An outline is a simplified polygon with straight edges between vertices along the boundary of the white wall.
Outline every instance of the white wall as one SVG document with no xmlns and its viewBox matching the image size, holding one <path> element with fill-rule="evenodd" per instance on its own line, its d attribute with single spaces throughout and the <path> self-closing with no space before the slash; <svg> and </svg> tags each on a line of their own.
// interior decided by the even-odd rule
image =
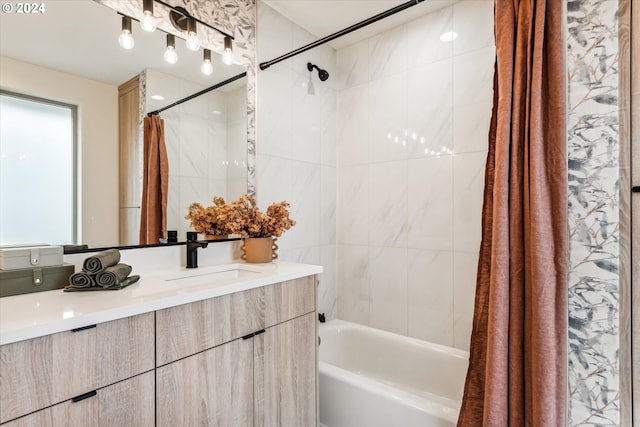
<svg viewBox="0 0 640 427">
<path fill-rule="evenodd" d="M 0 56 L 0 86 L 9 90 L 78 105 L 79 128 L 78 145 L 80 192 L 78 196 L 80 205 L 79 218 L 81 218 L 79 242 L 93 246 L 107 246 L 118 240 L 118 92 L 117 87 L 88 79 Z"/>
<path fill-rule="evenodd" d="M 257 196 L 259 205 L 263 208 L 274 202 L 285 200 L 291 203 L 291 216 L 298 223 L 278 240 L 280 259 L 323 265 L 324 271 L 320 278 L 318 309 L 333 318 L 336 313 L 335 277 L 336 251 L 335 240 L 336 184 L 335 131 L 336 79 L 335 50 L 325 45 L 259 72 L 257 86 L 258 99 L 257 118 Z M 258 62 L 270 60 L 317 39 L 260 1 L 258 2 L 257 49 Z M 315 95 L 307 94 L 309 75 L 306 67 L 308 60 L 331 73 L 331 77 L 323 83 L 319 80 L 315 71 L 312 76 Z"/>
<path fill-rule="evenodd" d="M 476 270 L 480 236 L 482 198 L 488 129 L 491 111 L 494 53 L 493 24 L 493 1 L 461 2 L 340 50 L 337 63 L 338 105 L 338 312 L 340 318 L 455 347 L 468 348 L 472 320 Z M 460 34 L 455 41 L 447 43 L 438 40 L 441 34 L 451 29 Z"/>
</svg>

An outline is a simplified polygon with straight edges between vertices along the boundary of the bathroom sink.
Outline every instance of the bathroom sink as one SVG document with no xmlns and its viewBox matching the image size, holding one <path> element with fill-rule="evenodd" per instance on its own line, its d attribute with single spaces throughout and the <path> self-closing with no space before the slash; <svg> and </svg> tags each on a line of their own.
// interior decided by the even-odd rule
<svg viewBox="0 0 640 427">
<path fill-rule="evenodd" d="M 231 265 L 189 270 L 184 270 L 161 277 L 161 279 L 168 283 L 186 286 L 209 285 L 217 284 L 223 282 L 231 282 L 254 279 L 260 276 L 261 270 L 250 268 L 241 264 L 233 264 Z"/>
</svg>

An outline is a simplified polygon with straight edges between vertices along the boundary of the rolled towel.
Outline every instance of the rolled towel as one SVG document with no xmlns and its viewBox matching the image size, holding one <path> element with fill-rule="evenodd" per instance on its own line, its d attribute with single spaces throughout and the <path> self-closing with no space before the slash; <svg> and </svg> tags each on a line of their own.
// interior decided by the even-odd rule
<svg viewBox="0 0 640 427">
<path fill-rule="evenodd" d="M 118 264 L 120 260 L 120 254 L 119 250 L 115 249 L 110 249 L 105 251 L 97 253 L 94 255 L 85 259 L 83 265 L 83 271 L 94 274 L 98 273 L 102 271 L 106 268 Z"/>
<path fill-rule="evenodd" d="M 135 283 L 140 279 L 140 275 L 133 275 L 126 278 L 117 285 L 112 287 L 104 288 L 100 286 L 95 286 L 84 288 L 77 288 L 70 285 L 65 287 L 63 290 L 65 292 L 73 292 L 96 291 L 104 291 L 119 290 L 124 288 Z"/>
<path fill-rule="evenodd" d="M 95 277 L 94 275 L 89 274 L 85 272 L 80 272 L 72 274 L 69 278 L 69 283 L 71 287 L 78 288 L 85 288 L 89 287 L 96 286 Z"/>
<path fill-rule="evenodd" d="M 126 278 L 132 272 L 132 267 L 126 264 L 119 264 L 112 266 L 108 267 L 103 270 L 96 275 L 96 281 L 99 286 L 106 288 L 117 285 Z"/>
</svg>

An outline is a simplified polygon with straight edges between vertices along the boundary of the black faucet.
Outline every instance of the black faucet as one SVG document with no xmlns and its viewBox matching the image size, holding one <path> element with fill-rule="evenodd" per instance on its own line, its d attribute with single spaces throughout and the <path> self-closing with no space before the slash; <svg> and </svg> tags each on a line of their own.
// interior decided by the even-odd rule
<svg viewBox="0 0 640 427">
<path fill-rule="evenodd" d="M 190 233 L 188 233 L 186 245 L 187 250 L 186 255 L 186 268 L 198 268 L 197 248 L 207 248 L 208 244 L 209 243 L 205 242 L 197 241 L 195 236 L 189 235 Z"/>
</svg>

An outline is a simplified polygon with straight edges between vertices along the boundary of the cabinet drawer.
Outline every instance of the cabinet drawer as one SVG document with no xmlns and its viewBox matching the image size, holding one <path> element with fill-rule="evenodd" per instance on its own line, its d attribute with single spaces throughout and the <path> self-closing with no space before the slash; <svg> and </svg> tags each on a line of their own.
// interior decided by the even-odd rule
<svg viewBox="0 0 640 427">
<path fill-rule="evenodd" d="M 154 313 L 148 313 L 141 315 L 41 337 L 5 345 L 0 348 L 0 422 L 4 422 L 127 378 L 154 368 Z"/>
<path fill-rule="evenodd" d="M 308 313 L 315 311 L 316 303 L 315 299 L 316 283 L 316 276 L 309 276 L 293 280 L 279 283 L 265 287 L 265 327 L 269 327 Z"/>
<path fill-rule="evenodd" d="M 47 427 L 64 426 L 68 427 L 113 426 L 121 426 L 150 427 L 155 425 L 155 376 L 153 371 L 143 374 L 98 390 L 95 395 L 87 397 L 76 402 L 69 400 L 12 421 L 2 427 Z"/>
<path fill-rule="evenodd" d="M 264 328 L 264 288 L 254 289 L 156 311 L 156 324 L 157 330 L 156 345 L 157 367 L 235 339 Z"/>
</svg>

